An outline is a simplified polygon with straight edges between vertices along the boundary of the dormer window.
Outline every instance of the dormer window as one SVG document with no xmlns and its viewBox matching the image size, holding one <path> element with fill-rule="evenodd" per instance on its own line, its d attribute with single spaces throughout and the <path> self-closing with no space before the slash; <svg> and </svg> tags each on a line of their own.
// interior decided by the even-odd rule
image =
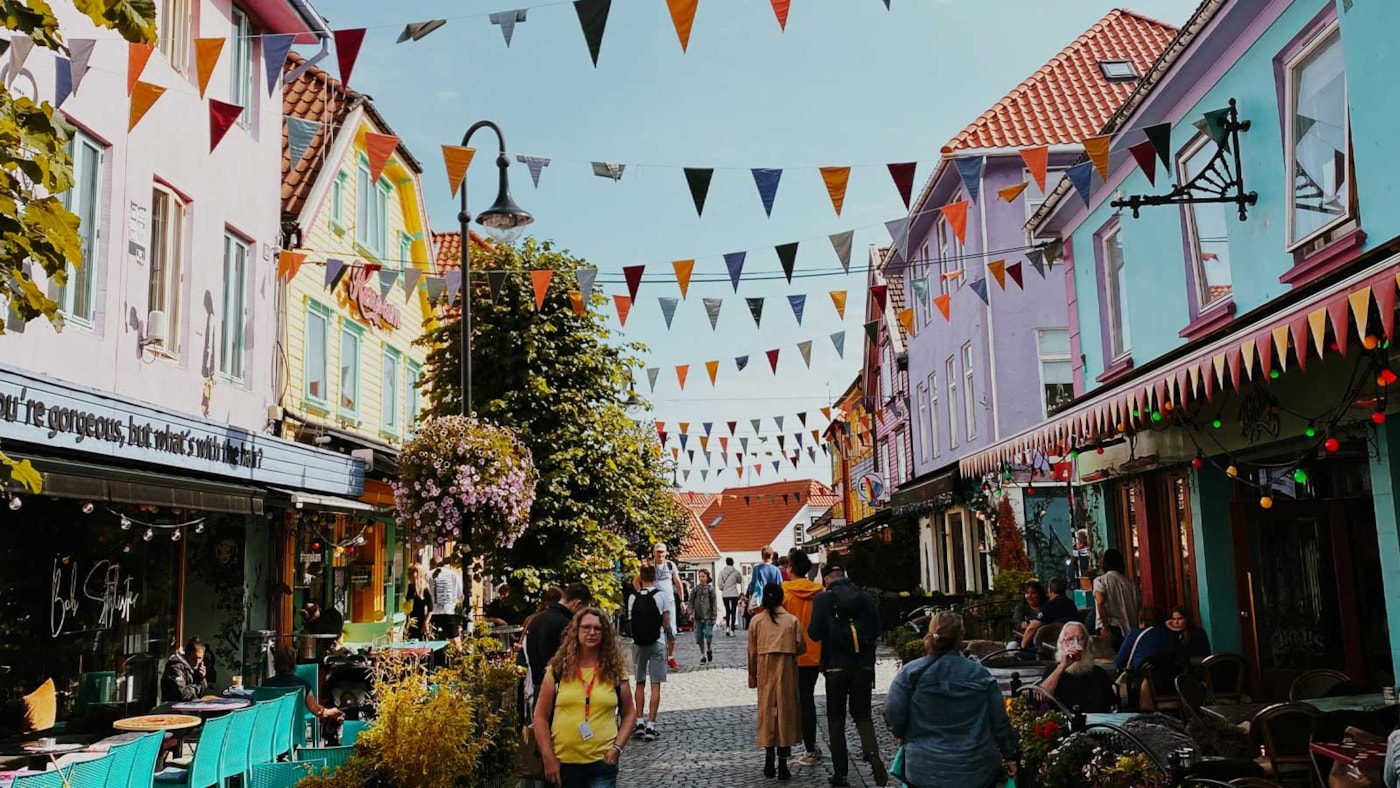
<svg viewBox="0 0 1400 788">
<path fill-rule="evenodd" d="M 1106 80 L 1115 82 L 1136 80 L 1140 76 L 1133 64 L 1127 60 L 1101 60 L 1098 64 Z"/>
</svg>

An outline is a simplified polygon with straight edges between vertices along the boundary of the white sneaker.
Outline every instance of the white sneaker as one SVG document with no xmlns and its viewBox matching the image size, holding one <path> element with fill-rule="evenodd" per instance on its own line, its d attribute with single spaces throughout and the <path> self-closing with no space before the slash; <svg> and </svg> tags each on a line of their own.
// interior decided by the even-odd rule
<svg viewBox="0 0 1400 788">
<path fill-rule="evenodd" d="M 808 767 L 820 765 L 822 761 L 822 754 L 818 751 L 810 751 L 804 753 L 795 760 L 797 764 Z"/>
<path fill-rule="evenodd" d="M 655 727 L 651 724 L 647 724 L 642 734 L 642 739 L 645 741 L 655 741 L 658 737 L 658 733 Z"/>
</svg>

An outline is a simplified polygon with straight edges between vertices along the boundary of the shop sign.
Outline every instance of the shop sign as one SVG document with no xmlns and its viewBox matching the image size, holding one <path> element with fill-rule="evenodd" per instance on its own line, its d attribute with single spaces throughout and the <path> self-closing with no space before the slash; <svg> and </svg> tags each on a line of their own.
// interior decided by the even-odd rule
<svg viewBox="0 0 1400 788">
<path fill-rule="evenodd" d="M 369 586 L 372 578 L 371 569 L 368 567 L 352 567 L 350 574 L 350 581 L 352 586 Z"/>
<path fill-rule="evenodd" d="M 882 474 L 871 472 L 861 476 L 855 484 L 858 498 L 867 505 L 873 505 L 882 501 L 885 495 L 886 484 Z"/>
<path fill-rule="evenodd" d="M 53 565 L 50 600 L 50 628 L 52 638 L 63 634 L 66 623 L 77 618 L 80 606 L 84 599 L 99 606 L 97 629 L 104 630 L 112 628 L 118 621 L 130 621 L 132 611 L 140 594 L 133 589 L 133 578 L 123 574 L 120 564 L 107 560 L 98 561 L 84 572 L 78 562 L 55 558 Z"/>
<path fill-rule="evenodd" d="M 401 322 L 401 314 L 399 308 L 381 295 L 378 289 L 375 272 L 364 266 L 358 266 L 353 270 L 346 283 L 346 299 L 356 307 L 362 321 L 372 326 L 399 329 Z"/>
</svg>

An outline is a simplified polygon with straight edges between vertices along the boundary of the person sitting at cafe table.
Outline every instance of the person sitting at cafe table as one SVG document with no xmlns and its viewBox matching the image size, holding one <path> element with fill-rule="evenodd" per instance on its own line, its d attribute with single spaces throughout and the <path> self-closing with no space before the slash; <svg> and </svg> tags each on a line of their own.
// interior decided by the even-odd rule
<svg viewBox="0 0 1400 788">
<path fill-rule="evenodd" d="M 1212 654 L 1208 637 L 1204 630 L 1194 625 L 1191 619 L 1190 610 L 1184 606 L 1177 606 L 1171 609 L 1165 626 L 1176 634 L 1186 654 L 1191 657 L 1205 657 Z"/>
<path fill-rule="evenodd" d="M 1118 698 L 1112 681 L 1106 671 L 1094 664 L 1089 646 L 1090 642 L 1087 628 L 1079 622 L 1069 622 L 1064 624 L 1059 634 L 1055 654 L 1055 664 L 1047 668 L 1039 685 L 1069 709 L 1087 713 L 1109 713 L 1117 704 Z"/>
<path fill-rule="evenodd" d="M 512 597 L 510 585 L 501 584 L 497 590 L 497 597 L 485 607 L 485 619 L 496 626 L 519 626 L 524 618 Z"/>
<path fill-rule="evenodd" d="M 1079 620 L 1078 608 L 1068 594 L 1068 585 L 1063 577 L 1054 577 L 1048 583 L 1049 600 L 1042 606 L 1039 614 L 1028 623 L 1021 638 L 1022 649 L 1030 649 L 1033 643 L 1036 631 L 1042 626 Z"/>
<path fill-rule="evenodd" d="M 205 645 L 198 636 L 189 639 L 183 650 L 178 650 L 167 660 L 161 679 L 161 694 L 163 701 L 167 703 L 198 700 L 208 692 L 209 670 L 205 662 Z"/>
<path fill-rule="evenodd" d="M 303 606 L 304 624 L 302 632 L 307 635 L 334 636 L 334 640 L 338 640 L 342 636 L 344 627 L 344 617 L 336 608 L 332 607 L 323 611 L 316 602 L 308 602 Z M 332 650 L 333 638 L 326 637 L 317 641 L 316 648 L 316 655 L 318 659 L 323 658 Z"/>
<path fill-rule="evenodd" d="M 1185 653 L 1176 632 L 1164 625 L 1161 609 L 1155 606 L 1149 605 L 1141 608 L 1138 617 L 1139 626 L 1128 633 L 1119 651 L 1115 662 L 1119 670 L 1138 670 L 1146 661 L 1173 662 Z"/>
<path fill-rule="evenodd" d="M 324 707 L 320 704 L 316 689 L 304 678 L 296 674 L 297 662 L 295 652 L 289 645 L 284 644 L 277 647 L 273 655 L 274 675 L 262 682 L 263 687 L 291 687 L 304 689 L 306 708 L 321 720 L 322 733 L 328 745 L 334 746 L 339 743 L 341 723 L 346 716 L 340 709 Z"/>
</svg>

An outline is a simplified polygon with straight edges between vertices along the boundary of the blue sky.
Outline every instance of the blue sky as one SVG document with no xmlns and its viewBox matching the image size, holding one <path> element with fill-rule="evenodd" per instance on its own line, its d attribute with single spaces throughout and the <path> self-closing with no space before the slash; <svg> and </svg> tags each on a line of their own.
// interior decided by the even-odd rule
<svg viewBox="0 0 1400 788">
<path fill-rule="evenodd" d="M 363 0 L 322 0 L 317 5 L 334 28 L 370 26 L 351 86 L 368 94 L 426 168 L 424 186 L 436 228 L 455 229 L 455 213 L 438 146 L 457 143 L 471 122 L 489 118 L 504 127 L 510 153 L 552 157 L 536 190 L 524 165 L 511 165 L 513 194 L 537 218 L 530 233 L 553 241 L 599 268 L 605 294 L 626 293 L 621 267 L 646 264 L 645 278 L 622 337 L 647 344 L 646 366 L 662 370 L 654 394 L 639 370 L 638 391 L 654 403 L 653 417 L 672 425 L 688 420 L 695 450 L 702 421 L 727 436 L 726 420 L 740 421 L 739 435 L 753 435 L 750 419 L 761 418 L 766 443 L 750 440 L 750 450 L 776 450 L 774 416 L 782 415 L 790 449 L 798 412 L 807 412 L 809 429 L 824 427 L 819 411 L 849 385 L 860 363 L 868 248 L 889 243 L 883 223 L 905 212 L 884 164 L 917 160 L 916 195 L 948 139 L 1117 4 L 1104 0 L 981 0 L 894 0 L 888 13 L 880 0 L 795 0 L 784 34 L 766 0 L 700 0 L 688 54 L 682 53 L 664 0 L 614 0 L 597 68 L 593 67 L 571 2 L 538 5 L 517 28 L 509 50 L 487 13 L 549 0 L 422 0 L 393 4 Z M 774 474 L 769 456 L 756 480 L 749 460 L 742 482 L 733 473 L 733 440 L 728 471 L 702 482 L 700 453 L 683 489 L 706 490 L 792 478 L 830 479 L 829 461 L 822 455 Z M 469 198 L 478 210 L 494 199 L 494 138 L 482 131 L 472 141 L 480 152 L 468 177 Z M 679 296 L 670 261 L 695 258 L 694 280 L 668 332 L 657 299 Z M 1192 0 L 1133 0 L 1132 10 L 1179 25 L 1196 5 Z M 853 167 L 842 216 L 835 215 L 817 167 Z M 697 217 L 681 167 L 716 167 L 703 218 Z M 771 218 L 766 218 L 749 168 L 784 168 Z M 405 22 L 449 18 L 449 24 L 417 43 L 393 44 Z M 771 277 L 731 288 L 721 254 L 747 250 L 745 275 Z M 855 229 L 851 273 L 844 274 L 826 236 Z M 793 283 L 782 280 L 774 245 L 800 241 Z M 592 175 L 591 160 L 627 164 L 619 183 Z M 712 332 L 701 301 L 705 297 L 725 298 L 717 329 Z M 761 330 L 755 326 L 743 298 L 766 297 Z M 846 318 L 840 321 L 827 292 L 849 290 Z M 803 324 L 797 325 L 786 295 L 807 294 Z M 838 358 L 829 335 L 847 330 L 845 359 Z M 812 340 L 811 369 L 802 363 L 796 343 Z M 703 363 L 720 360 L 717 386 L 711 386 Z M 674 366 L 691 365 L 684 392 L 678 388 Z M 771 373 L 764 352 L 780 348 L 778 375 Z M 734 358 L 750 355 L 747 370 L 737 372 Z"/>
</svg>

